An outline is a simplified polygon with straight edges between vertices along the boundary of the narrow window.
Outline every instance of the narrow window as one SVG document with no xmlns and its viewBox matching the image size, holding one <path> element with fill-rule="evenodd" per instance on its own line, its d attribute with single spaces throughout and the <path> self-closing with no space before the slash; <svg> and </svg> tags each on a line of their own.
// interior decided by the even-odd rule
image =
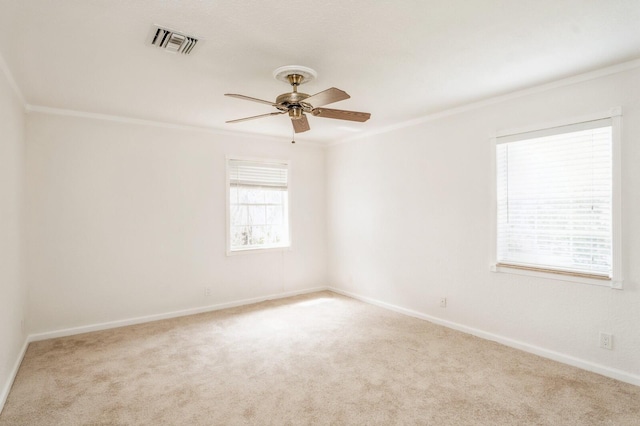
<svg viewBox="0 0 640 426">
<path fill-rule="evenodd" d="M 235 159 L 229 158 L 227 162 L 228 184 L 228 252 L 236 252 L 249 250 L 290 247 L 288 203 L 288 163 L 284 161 L 264 161 Z"/>
</svg>

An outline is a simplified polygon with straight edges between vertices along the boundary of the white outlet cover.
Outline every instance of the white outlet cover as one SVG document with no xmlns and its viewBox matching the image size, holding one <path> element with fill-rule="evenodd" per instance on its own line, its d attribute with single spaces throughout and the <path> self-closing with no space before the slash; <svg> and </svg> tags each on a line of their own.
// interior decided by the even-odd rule
<svg viewBox="0 0 640 426">
<path fill-rule="evenodd" d="M 612 350 L 613 348 L 613 335 L 601 332 L 600 335 L 600 342 L 599 346 L 604 349 Z"/>
</svg>

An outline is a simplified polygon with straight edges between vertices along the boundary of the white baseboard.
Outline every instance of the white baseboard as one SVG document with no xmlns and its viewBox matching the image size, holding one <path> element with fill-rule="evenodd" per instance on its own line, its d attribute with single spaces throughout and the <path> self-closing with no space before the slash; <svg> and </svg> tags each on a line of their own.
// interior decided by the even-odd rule
<svg viewBox="0 0 640 426">
<path fill-rule="evenodd" d="M 16 377 L 22 361 L 26 352 L 29 342 L 28 338 L 26 338 L 21 350 L 19 353 L 12 370 L 0 394 L 0 414 L 3 409 L 8 396 L 14 381 Z"/>
<path fill-rule="evenodd" d="M 608 367 L 568 355 L 560 353 L 523 342 L 443 319 L 384 302 L 347 291 L 332 287 L 328 287 L 328 290 L 352 298 L 396 312 L 427 321 L 495 342 L 543 357 L 618 380 L 638 386 L 640 386 L 640 376 L 624 371 Z"/>
<path fill-rule="evenodd" d="M 269 300 L 273 300 L 322 291 L 328 290 L 326 286 L 286 292 L 235 301 L 188 309 L 159 314 L 150 315 L 89 325 L 57 330 L 28 335 L 28 342 L 31 342 L 50 339 L 115 328 L 160 320 L 203 313 L 241 306 L 253 304 Z"/>
</svg>

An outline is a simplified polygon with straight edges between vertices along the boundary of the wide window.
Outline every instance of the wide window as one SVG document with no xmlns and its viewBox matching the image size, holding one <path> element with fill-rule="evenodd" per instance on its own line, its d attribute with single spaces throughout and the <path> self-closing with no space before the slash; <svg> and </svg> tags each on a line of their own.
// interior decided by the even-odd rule
<svg viewBox="0 0 640 426">
<path fill-rule="evenodd" d="M 288 211 L 288 163 L 284 161 L 245 160 L 230 158 L 227 161 L 228 185 L 228 252 L 288 247 L 290 245 Z"/>
<path fill-rule="evenodd" d="M 618 236 L 614 229 L 614 223 L 617 219 L 614 198 L 614 131 L 614 118 L 609 117 L 545 129 L 497 137 L 496 154 L 497 242 L 496 253 L 497 267 L 509 267 L 607 281 L 613 280 L 617 263 L 614 258 Z"/>
</svg>

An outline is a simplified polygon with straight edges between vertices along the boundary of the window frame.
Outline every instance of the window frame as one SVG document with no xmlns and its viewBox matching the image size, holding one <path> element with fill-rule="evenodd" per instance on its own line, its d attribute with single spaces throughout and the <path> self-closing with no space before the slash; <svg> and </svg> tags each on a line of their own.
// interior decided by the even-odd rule
<svg viewBox="0 0 640 426">
<path fill-rule="evenodd" d="M 522 127 L 497 131 L 490 139 L 491 171 L 490 175 L 491 191 L 491 248 L 490 271 L 497 273 L 504 273 L 578 283 L 621 289 L 623 288 L 622 263 L 622 213 L 621 209 L 622 185 L 622 163 L 621 148 L 622 126 L 622 107 L 615 107 L 603 112 Z M 611 119 L 612 125 L 612 273 L 611 279 L 602 279 L 576 275 L 571 275 L 561 271 L 556 272 L 549 270 L 534 270 L 506 265 L 499 265 L 497 261 L 497 211 L 497 170 L 496 149 L 499 138 L 525 133 L 538 131 L 602 119 Z"/>
<path fill-rule="evenodd" d="M 226 255 L 229 256 L 274 252 L 282 252 L 292 250 L 292 228 L 291 205 L 292 201 L 291 190 L 291 184 L 292 180 L 291 175 L 292 166 L 290 160 L 258 157 L 251 157 L 232 155 L 226 155 L 225 160 L 226 208 Z M 230 194 L 231 185 L 230 168 L 229 166 L 230 160 L 254 162 L 267 164 L 272 163 L 283 164 L 287 166 L 287 224 L 289 240 L 287 246 L 255 248 L 248 248 L 236 250 L 231 250 L 231 213 L 230 209 L 231 205 Z"/>
</svg>

